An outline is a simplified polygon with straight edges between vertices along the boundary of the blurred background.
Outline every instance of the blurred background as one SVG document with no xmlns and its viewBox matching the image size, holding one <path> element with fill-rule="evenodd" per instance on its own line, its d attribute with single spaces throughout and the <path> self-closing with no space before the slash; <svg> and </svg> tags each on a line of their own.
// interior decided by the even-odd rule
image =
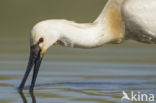
<svg viewBox="0 0 156 103">
<path fill-rule="evenodd" d="M 91 22 L 96 18 L 103 8 L 104 4 L 105 4 L 106 0 L 45 0 L 47 1 L 41 0 L 33 0 L 35 1 L 29 0 L 1 0 L 0 3 L 0 35 L 5 36 L 5 35 L 18 36 L 23 36 L 21 37 L 28 35 L 33 25 L 40 21 L 47 19 L 64 19 L 73 20 L 77 22 Z"/>
<path fill-rule="evenodd" d="M 46 54 L 40 69 L 35 88 L 34 96 L 36 99 L 37 103 L 107 103 L 121 103 L 122 91 L 126 91 L 129 95 L 133 91 L 137 92 L 138 91 L 142 93 L 149 93 L 156 94 L 156 46 L 152 45 L 144 44 L 133 41 L 129 41 L 119 45 L 114 44 L 104 45 L 103 47 L 94 49 L 87 49 L 69 48 L 58 46 L 54 46 L 49 49 Z M 90 22 L 94 21 L 104 7 L 106 0 L 0 0 L 0 103 L 26 103 L 26 99 L 30 103 L 32 102 L 32 98 L 28 91 L 31 81 L 31 75 L 27 82 L 26 87 L 24 92 L 24 96 L 20 94 L 16 90 L 23 76 L 28 61 L 29 53 L 29 37 L 31 29 L 37 22 L 47 19 L 65 19 L 78 22 Z"/>
</svg>

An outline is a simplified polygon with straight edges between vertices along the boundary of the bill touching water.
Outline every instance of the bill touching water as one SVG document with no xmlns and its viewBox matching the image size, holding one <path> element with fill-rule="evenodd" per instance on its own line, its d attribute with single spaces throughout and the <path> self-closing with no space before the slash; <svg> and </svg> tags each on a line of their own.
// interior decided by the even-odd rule
<svg viewBox="0 0 156 103">
<path fill-rule="evenodd" d="M 24 102 L 24 103 L 33 101 L 33 103 L 42 103 L 46 101 L 46 103 L 53 103 L 51 102 L 60 103 L 66 103 L 64 102 L 73 103 L 125 103 L 133 102 L 130 100 L 122 99 L 123 95 L 123 91 L 128 94 L 128 98 L 133 99 L 139 101 L 138 96 L 142 97 L 141 96 L 145 94 L 147 95 L 147 100 L 153 100 L 152 96 L 150 94 L 156 95 L 156 65 L 155 63 L 156 59 L 153 55 L 156 53 L 156 49 L 151 45 L 149 45 L 132 42 L 120 45 L 107 45 L 101 48 L 90 50 L 74 49 L 64 48 L 60 48 L 60 46 L 56 46 L 49 50 L 47 55 L 45 55 L 45 58 L 40 70 L 38 79 L 37 80 L 34 92 L 29 94 L 28 90 L 30 86 L 31 82 L 27 82 L 25 87 L 23 93 L 18 93 L 17 88 L 21 80 L 21 78 L 25 69 L 27 62 L 28 57 L 27 50 L 24 46 L 29 47 L 26 43 L 27 39 L 21 37 L 17 37 L 13 39 L 4 38 L 0 40 L 3 44 L 6 40 L 8 43 L 0 46 L 7 49 L 1 51 L 0 60 L 0 67 L 1 65 L 0 74 L 0 103 L 19 103 Z M 154 101 L 146 101 L 145 95 L 141 103 L 151 102 L 149 103 L 155 103 L 155 98 Z M 16 45 L 16 47 L 8 46 L 9 45 Z M 16 48 L 17 51 L 15 51 L 11 48 Z M 131 97 L 132 92 L 133 90 L 133 98 Z M 139 45 L 138 48 L 135 44 Z M 28 80 L 32 80 L 29 77 Z"/>
<path fill-rule="evenodd" d="M 88 0 L 78 0 L 73 2 L 73 0 L 55 1 L 53 0 L 49 1 L 45 1 L 37 0 L 38 8 L 34 8 L 35 2 L 15 0 L 14 2 L 8 1 L 4 1 L 0 5 L 3 15 L 0 16 L 0 29 L 0 36 L 1 34 L 0 43 L 0 103 L 131 103 L 135 102 L 144 103 L 156 103 L 156 50 L 155 45 L 151 45 L 139 43 L 134 41 L 129 41 L 124 44 L 119 45 L 113 44 L 107 44 L 100 48 L 94 49 L 80 49 L 64 48 L 60 46 L 54 46 L 48 50 L 45 56 L 39 72 L 34 91 L 29 93 L 29 89 L 31 85 L 31 80 L 32 72 L 25 85 L 23 92 L 18 92 L 17 89 L 20 83 L 26 67 L 29 54 L 29 32 L 32 27 L 36 22 L 50 18 L 65 18 L 71 20 L 75 20 L 81 22 L 88 22 L 94 20 L 98 15 L 101 11 L 106 1 L 104 0 L 98 0 L 94 1 Z M 71 4 L 76 5 L 71 8 Z M 77 5 L 81 5 L 81 9 L 77 6 Z"/>
</svg>

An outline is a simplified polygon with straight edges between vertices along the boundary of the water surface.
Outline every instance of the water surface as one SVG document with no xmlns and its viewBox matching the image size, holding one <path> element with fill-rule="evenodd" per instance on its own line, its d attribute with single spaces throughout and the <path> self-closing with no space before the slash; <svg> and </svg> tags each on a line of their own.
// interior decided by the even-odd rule
<svg viewBox="0 0 156 103">
<path fill-rule="evenodd" d="M 29 94 L 28 89 L 30 85 L 31 79 L 31 75 L 28 80 L 24 91 L 21 95 L 17 92 L 17 88 L 20 83 L 26 67 L 28 59 L 29 53 L 29 45 L 28 40 L 23 37 L 14 37 L 10 38 L 8 37 L 0 38 L 1 43 L 0 44 L 1 51 L 0 52 L 0 103 L 20 103 L 25 102 L 32 103 L 30 102 L 45 103 L 121 103 L 122 91 L 125 91 L 130 94 L 131 90 L 132 91 L 150 94 L 156 94 L 156 50 L 155 45 L 150 45 L 137 43 L 133 41 L 128 42 L 124 44 L 118 45 L 106 45 L 100 48 L 94 49 L 78 49 L 66 48 L 59 46 L 57 46 L 50 48 L 45 56 L 39 72 L 35 88 L 34 94 Z"/>
<path fill-rule="evenodd" d="M 132 91 L 150 94 L 151 93 L 156 95 L 156 46 L 152 45 L 142 44 L 131 41 L 127 43 L 120 45 L 106 45 L 100 48 L 94 49 L 80 49 L 64 48 L 60 46 L 56 46 L 49 49 L 45 56 L 39 72 L 35 88 L 34 94 L 29 94 L 28 89 L 30 85 L 31 81 L 31 75 L 27 82 L 23 94 L 17 93 L 17 88 L 20 83 L 24 73 L 28 61 L 29 53 L 29 32 L 34 24 L 41 20 L 50 19 L 64 19 L 73 20 L 77 22 L 90 22 L 94 21 L 101 11 L 105 4 L 107 0 L 39 0 L 35 1 L 31 0 L 1 0 L 0 7 L 0 76 L 0 103 L 29 103 L 33 102 L 42 103 L 121 103 L 122 91 L 126 91 L 129 95 L 131 91 Z"/>
</svg>

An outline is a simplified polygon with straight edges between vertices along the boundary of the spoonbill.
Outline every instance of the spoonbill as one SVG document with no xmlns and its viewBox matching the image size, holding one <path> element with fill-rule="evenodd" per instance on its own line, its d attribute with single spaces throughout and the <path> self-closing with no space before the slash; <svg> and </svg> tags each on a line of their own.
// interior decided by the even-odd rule
<svg viewBox="0 0 156 103">
<path fill-rule="evenodd" d="M 119 44 L 128 39 L 130 39 L 145 43 L 156 44 L 156 0 L 108 0 L 104 8 L 101 13 L 94 22 L 90 23 L 77 23 L 72 21 L 64 20 L 59 20 L 55 19 L 42 21 L 36 24 L 33 28 L 31 32 L 30 47 L 30 55 L 28 65 L 22 81 L 18 88 L 21 92 L 23 90 L 25 83 L 30 72 L 34 64 L 34 66 L 33 75 L 31 85 L 29 89 L 31 91 L 33 91 L 36 79 L 42 59 L 45 53 L 50 46 L 55 45 L 59 45 L 76 48 L 93 48 L 103 46 L 104 44 L 113 43 Z"/>
</svg>

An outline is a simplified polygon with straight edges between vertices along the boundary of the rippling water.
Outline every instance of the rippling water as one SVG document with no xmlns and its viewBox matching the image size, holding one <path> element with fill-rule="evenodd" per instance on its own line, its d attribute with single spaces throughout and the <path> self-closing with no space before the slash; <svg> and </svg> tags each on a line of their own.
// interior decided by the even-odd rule
<svg viewBox="0 0 156 103">
<path fill-rule="evenodd" d="M 36 84 L 34 94 L 29 94 L 28 89 L 30 85 L 31 78 L 28 79 L 24 92 L 21 94 L 17 92 L 17 88 L 24 74 L 28 59 L 29 49 L 28 39 L 20 37 L 14 37 L 12 38 L 4 37 L 0 39 L 1 43 L 0 44 L 1 51 L 0 52 L 0 103 L 29 103 L 33 102 L 42 103 L 117 103 L 121 103 L 122 91 L 126 91 L 129 95 L 131 91 L 152 94 L 156 94 L 156 46 L 137 43 L 133 41 L 128 42 L 124 44 L 118 45 L 106 45 L 100 48 L 87 50 L 88 49 L 78 49 L 66 48 L 59 46 L 51 47 L 48 51 L 44 58 L 43 62 L 40 69 Z"/>
</svg>

